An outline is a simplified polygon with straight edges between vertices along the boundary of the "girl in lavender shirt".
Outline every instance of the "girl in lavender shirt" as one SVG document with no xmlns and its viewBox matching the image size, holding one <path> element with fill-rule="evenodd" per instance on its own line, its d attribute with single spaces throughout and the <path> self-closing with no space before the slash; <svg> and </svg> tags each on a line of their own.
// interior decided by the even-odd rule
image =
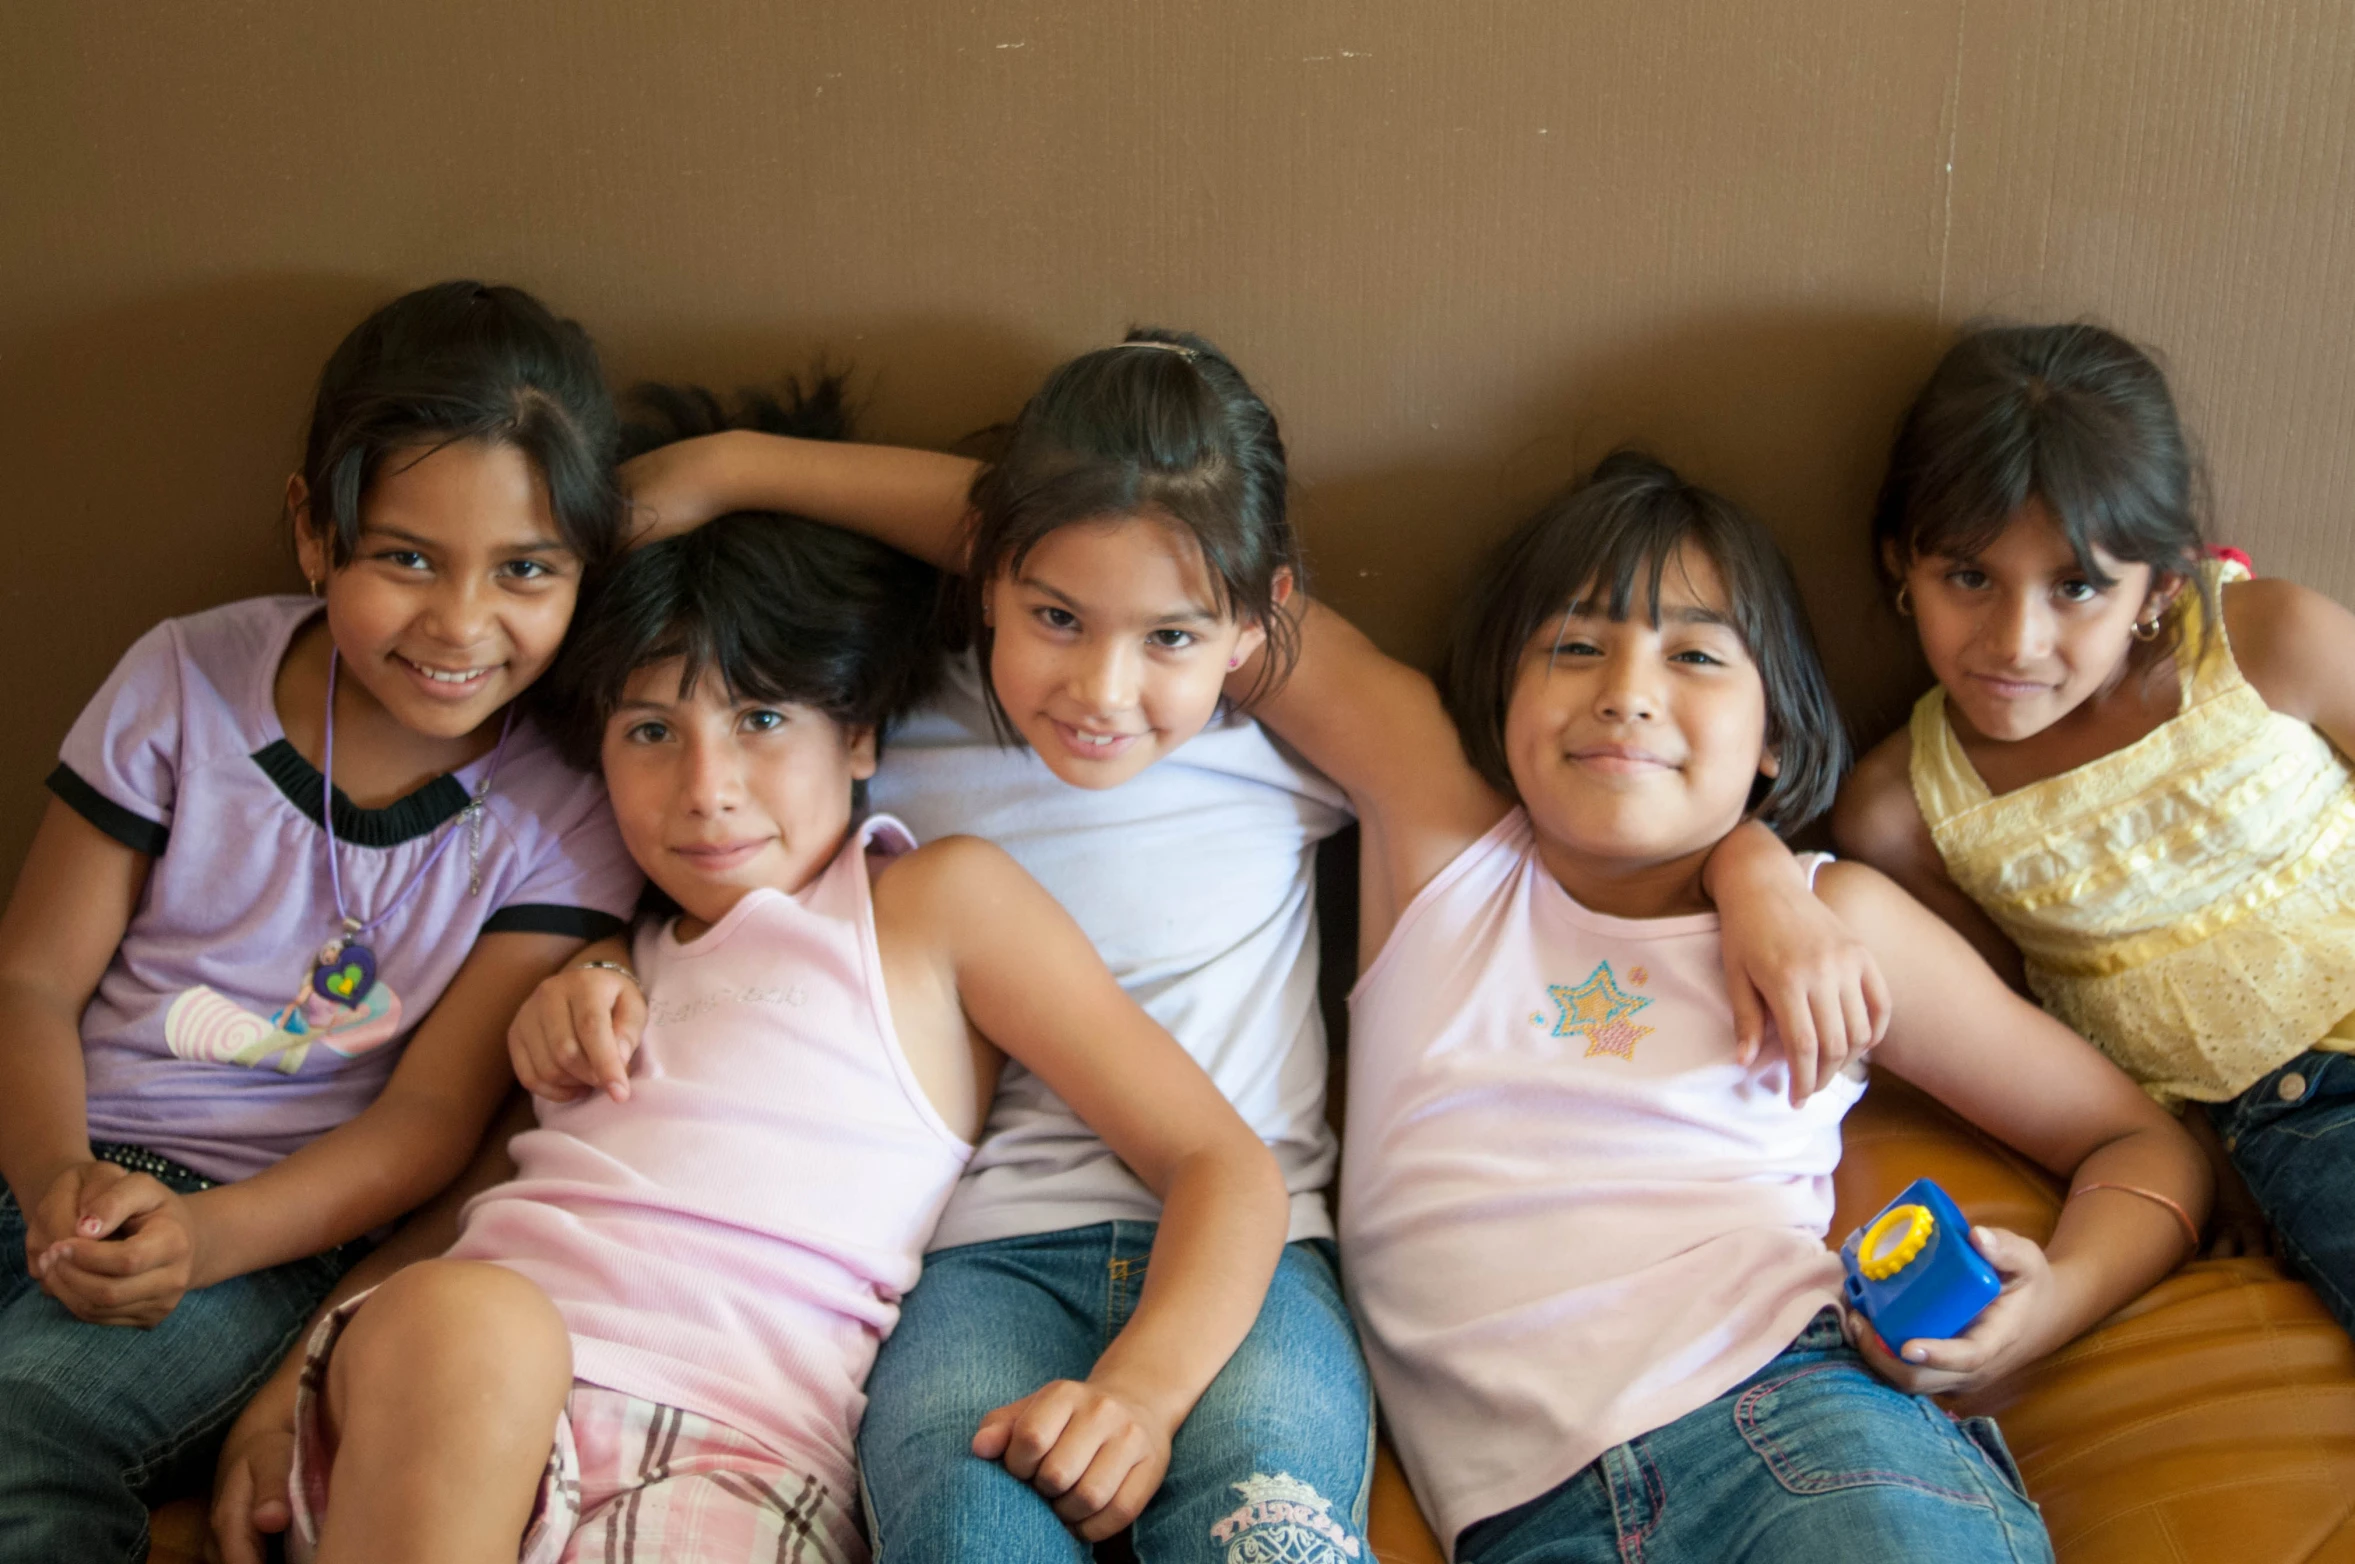
<svg viewBox="0 0 2355 1564">
<path fill-rule="evenodd" d="M 502 1036 L 518 1000 L 584 940 L 617 930 L 640 889 L 596 779 L 569 768 L 514 703 L 550 663 L 566 632 L 580 579 L 618 549 L 611 404 L 587 336 L 520 291 L 456 281 L 398 298 L 347 336 L 323 370 L 302 471 L 288 480 L 287 510 L 312 596 L 254 599 L 159 625 L 134 646 L 67 736 L 44 816 L 0 930 L 0 1561 L 141 1557 L 148 1503 L 207 1471 L 219 1434 L 353 1256 L 355 1241 L 429 1198 L 461 1169 L 510 1082 Z"/>
</svg>

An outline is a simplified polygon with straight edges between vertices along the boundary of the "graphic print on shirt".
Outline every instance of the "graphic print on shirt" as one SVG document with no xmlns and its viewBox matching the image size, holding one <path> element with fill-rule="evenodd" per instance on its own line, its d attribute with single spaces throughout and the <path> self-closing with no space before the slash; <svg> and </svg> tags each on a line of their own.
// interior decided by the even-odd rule
<svg viewBox="0 0 2355 1564">
<path fill-rule="evenodd" d="M 1632 1017 L 1652 1004 L 1652 998 L 1627 993 L 1620 987 L 1607 960 L 1599 963 L 1582 983 L 1549 985 L 1547 993 L 1557 1012 L 1551 1021 L 1551 1035 L 1560 1039 L 1584 1035 L 1587 1041 L 1584 1057 L 1607 1055 L 1632 1061 L 1635 1044 L 1656 1029 L 1633 1022 Z M 1639 987 L 1648 975 L 1641 966 L 1630 971 L 1631 981 Z M 1530 1018 L 1532 1025 L 1547 1026 L 1549 1018 L 1534 1011 Z"/>
<path fill-rule="evenodd" d="M 402 1008 L 398 997 L 364 961 L 333 965 L 341 942 L 332 942 L 320 951 L 318 971 L 306 978 L 292 1001 L 265 1021 L 203 984 L 184 991 L 175 998 L 164 1017 L 165 1040 L 174 1056 L 201 1062 L 223 1062 L 255 1067 L 267 1062 L 286 1075 L 300 1071 L 314 1043 L 349 1059 L 389 1042 L 399 1032 Z"/>
</svg>

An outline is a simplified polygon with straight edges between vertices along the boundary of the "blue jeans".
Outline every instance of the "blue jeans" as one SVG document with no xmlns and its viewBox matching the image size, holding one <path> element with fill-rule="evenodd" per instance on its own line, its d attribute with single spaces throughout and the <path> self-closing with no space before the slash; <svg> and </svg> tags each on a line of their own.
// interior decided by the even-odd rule
<svg viewBox="0 0 2355 1564">
<path fill-rule="evenodd" d="M 154 1329 L 85 1324 L 44 1293 L 28 1274 L 25 1219 L 12 1196 L 0 1188 L 0 1564 L 53 1564 L 60 1560 L 139 1563 L 148 1550 L 148 1505 L 184 1493 L 208 1490 L 220 1439 L 359 1249 L 353 1246 L 191 1291 Z M 165 1177 L 162 1181 L 184 1193 L 201 1186 L 197 1178 Z"/>
<path fill-rule="evenodd" d="M 1539 1498 L 1466 1528 L 1457 1540 L 1457 1564 L 1819 1564 L 1833 1560 L 1903 1560 L 1910 1564 L 2016 1564 L 2053 1559 L 2044 1527 L 1991 1420 L 1956 1421 L 1929 1399 L 1907 1395 L 1875 1376 L 1843 1341 L 1836 1315 L 1826 1310 L 1783 1353 L 1743 1385 L 1669 1425 L 1622 1444 Z"/>
<path fill-rule="evenodd" d="M 1064 1528 L 1044 1497 L 968 1448 L 983 1415 L 1056 1379 L 1082 1380 L 1130 1316 L 1142 1286 L 1156 1224 L 1125 1221 L 949 1248 L 932 1253 L 871 1373 L 858 1449 L 876 1564 L 987 1558 L 997 1564 L 1086 1561 L 1091 1551 Z M 1132 1528 L 1138 1564 L 1279 1559 L 1308 1564 L 1373 1563 L 1362 1533 L 1372 1464 L 1373 1396 L 1353 1325 L 1339 1291 L 1330 1243 L 1311 1241 L 1287 1245 L 1257 1322 L 1177 1433 L 1165 1482 Z"/>
<path fill-rule="evenodd" d="M 2342 1326 L 2355 1334 L 2355 1055 L 2311 1050 L 2285 1063 L 2229 1102 L 2210 1107 L 2211 1118 L 2234 1163 L 2282 1239 L 2287 1259 L 2311 1284 Z"/>
</svg>

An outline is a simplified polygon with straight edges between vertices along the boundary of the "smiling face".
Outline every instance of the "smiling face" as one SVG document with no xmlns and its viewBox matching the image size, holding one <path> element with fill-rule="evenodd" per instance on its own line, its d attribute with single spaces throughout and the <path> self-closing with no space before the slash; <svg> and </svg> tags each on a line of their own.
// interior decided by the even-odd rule
<svg viewBox="0 0 2355 1564">
<path fill-rule="evenodd" d="M 716 923 L 745 893 L 763 886 L 797 894 L 832 860 L 850 824 L 853 784 L 876 770 L 875 730 L 848 727 L 809 705 L 735 699 L 709 672 L 682 695 L 680 660 L 672 659 L 634 670 L 606 727 L 601 765 L 625 847 L 647 874 L 697 925 Z"/>
<path fill-rule="evenodd" d="M 1969 559 L 1927 553 L 1911 561 L 1902 574 L 1924 653 L 1954 708 L 1977 735 L 2002 742 L 2032 738 L 2116 683 L 2129 667 L 2134 623 L 2155 617 L 2179 582 L 2093 548 L 2094 561 L 2114 583 L 2103 588 L 2089 577 L 2061 529 L 2040 500 L 2030 499 L 1988 546 Z"/>
<path fill-rule="evenodd" d="M 577 596 L 580 568 L 556 527 L 543 480 L 522 452 L 507 444 L 467 441 L 388 457 L 363 501 L 356 552 L 348 564 L 333 568 L 326 540 L 308 524 L 307 494 L 299 477 L 288 487 L 302 569 L 312 581 L 323 581 L 328 626 L 345 672 L 394 720 L 414 732 L 438 738 L 460 738 L 486 723 L 544 672 L 564 637 Z"/>
<path fill-rule="evenodd" d="M 997 698 L 1015 728 L 1061 780 L 1095 790 L 1126 782 L 1194 736 L 1214 716 L 1228 674 L 1263 644 L 1264 630 L 1222 615 L 1216 585 L 1192 536 L 1174 523 L 1147 517 L 1124 517 L 1060 528 L 1038 542 L 1015 573 L 1001 574 L 990 586 L 986 605 L 993 635 L 990 675 Z"/>
<path fill-rule="evenodd" d="M 1778 762 L 1766 745 L 1767 712 L 1762 677 L 1733 624 L 1718 570 L 1704 551 L 1680 547 L 1662 572 L 1656 627 L 1638 597 L 1625 621 L 1610 620 L 1605 603 L 1578 600 L 1531 638 L 1523 652 L 1508 703 L 1504 738 L 1512 780 L 1532 820 L 1542 858 L 1575 899 L 1599 911 L 1642 917 L 1705 908 L 1698 877 L 1707 855 L 1742 819 L 1757 777 L 1776 775 Z"/>
</svg>

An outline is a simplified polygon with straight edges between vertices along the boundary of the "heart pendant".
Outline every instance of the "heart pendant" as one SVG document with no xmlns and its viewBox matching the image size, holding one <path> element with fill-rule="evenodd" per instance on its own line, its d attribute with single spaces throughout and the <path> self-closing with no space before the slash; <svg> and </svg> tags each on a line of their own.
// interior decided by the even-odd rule
<svg viewBox="0 0 2355 1564">
<path fill-rule="evenodd" d="M 377 978 L 377 963 L 372 951 L 357 943 L 345 943 L 315 967 L 311 977 L 314 992 L 346 1006 L 357 1006 L 375 985 Z"/>
</svg>

